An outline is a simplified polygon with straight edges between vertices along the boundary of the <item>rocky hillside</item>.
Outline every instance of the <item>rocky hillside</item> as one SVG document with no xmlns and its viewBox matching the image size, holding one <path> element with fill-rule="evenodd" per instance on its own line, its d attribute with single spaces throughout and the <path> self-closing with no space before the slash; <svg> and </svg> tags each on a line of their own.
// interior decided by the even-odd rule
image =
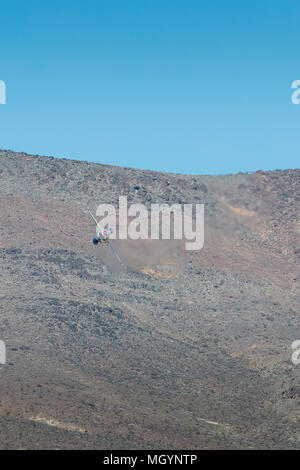
<svg viewBox="0 0 300 470">
<path fill-rule="evenodd" d="M 191 176 L 162 173 L 0 151 L 0 337 L 7 345 L 7 364 L 0 367 L 0 449 L 76 448 L 85 449 L 183 448 L 187 449 L 270 448 L 299 448 L 300 366 L 293 365 L 291 343 L 300 337 L 299 307 L 300 255 L 300 170 L 292 170 L 220 176 Z M 205 244 L 201 251 L 185 251 L 181 243 L 170 241 L 113 241 L 122 257 L 126 267 L 121 267 L 107 248 L 95 247 L 90 243 L 95 231 L 86 209 L 88 204 L 93 210 L 102 202 L 116 204 L 120 195 L 126 195 L 130 203 L 205 203 Z"/>
</svg>

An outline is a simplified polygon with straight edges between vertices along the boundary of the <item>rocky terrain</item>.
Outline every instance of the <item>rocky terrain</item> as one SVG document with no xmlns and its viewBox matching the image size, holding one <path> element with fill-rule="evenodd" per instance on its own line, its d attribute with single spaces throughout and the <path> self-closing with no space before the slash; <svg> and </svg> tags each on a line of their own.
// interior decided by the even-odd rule
<svg viewBox="0 0 300 470">
<path fill-rule="evenodd" d="M 0 366 L 0 449 L 236 449 L 291 449 L 300 448 L 300 367 L 291 362 L 291 343 L 300 337 L 299 307 L 300 223 L 299 214 L 300 192 L 300 170 L 292 170 L 220 176 L 193 176 L 162 173 L 0 151 L 0 337 L 7 345 L 7 364 Z M 101 202 L 117 204 L 119 195 L 128 195 L 128 203 L 141 202 L 150 207 L 150 203 L 205 203 L 205 242 L 202 251 L 185 251 L 181 243 L 170 241 L 112 241 L 126 264 L 123 269 L 107 248 L 92 246 L 94 229 L 86 210 L 88 204 L 94 211 Z"/>
</svg>

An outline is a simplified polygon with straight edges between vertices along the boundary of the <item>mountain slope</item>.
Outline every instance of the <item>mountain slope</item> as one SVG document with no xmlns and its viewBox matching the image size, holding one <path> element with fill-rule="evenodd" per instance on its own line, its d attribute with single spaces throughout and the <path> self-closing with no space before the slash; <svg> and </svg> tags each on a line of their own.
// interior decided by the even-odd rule
<svg viewBox="0 0 300 470">
<path fill-rule="evenodd" d="M 299 448 L 299 368 L 291 363 L 291 343 L 300 337 L 299 312 L 299 287 L 300 225 L 299 220 L 300 170 L 293 170 L 219 176 L 184 176 L 0 151 L 0 316 L 0 337 L 7 345 L 7 364 L 0 367 L 0 448 L 200 448 Z M 205 245 L 200 252 L 185 252 L 182 244 L 172 241 L 114 241 L 126 265 L 122 270 L 107 248 L 93 247 L 90 241 L 95 234 L 86 210 L 88 204 L 93 210 L 102 202 L 118 205 L 119 194 L 128 196 L 128 203 L 141 202 L 150 207 L 150 203 L 205 203 Z"/>
</svg>

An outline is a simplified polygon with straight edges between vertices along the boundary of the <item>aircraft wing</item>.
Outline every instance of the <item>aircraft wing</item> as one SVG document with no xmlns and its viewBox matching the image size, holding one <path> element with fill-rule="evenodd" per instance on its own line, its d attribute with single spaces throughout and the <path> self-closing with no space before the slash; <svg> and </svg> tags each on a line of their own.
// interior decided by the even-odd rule
<svg viewBox="0 0 300 470">
<path fill-rule="evenodd" d="M 98 226 L 98 223 L 94 216 L 90 210 L 88 206 L 88 210 L 90 215 L 97 226 Z"/>
<path fill-rule="evenodd" d="M 97 237 L 103 239 L 101 240 L 105 240 L 102 235 L 101 232 L 101 231 L 99 223 L 94 216 L 90 210 L 88 206 L 88 211 L 90 215 L 95 223 L 98 229 L 98 232 L 96 229 Z"/>
<path fill-rule="evenodd" d="M 121 265 L 124 266 L 124 265 L 120 257 L 112 245 L 109 239 L 107 240 L 110 247 L 113 253 Z"/>
</svg>

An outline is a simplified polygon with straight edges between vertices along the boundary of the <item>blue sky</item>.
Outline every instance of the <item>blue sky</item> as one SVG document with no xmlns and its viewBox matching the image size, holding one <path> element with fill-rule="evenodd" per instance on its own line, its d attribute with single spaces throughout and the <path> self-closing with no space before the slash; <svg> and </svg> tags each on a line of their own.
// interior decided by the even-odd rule
<svg viewBox="0 0 300 470">
<path fill-rule="evenodd" d="M 0 53 L 0 79 L 7 83 L 7 105 L 0 105 L 0 148 L 153 170 L 200 174 L 217 174 L 299 167 L 300 106 L 291 103 L 291 82 L 300 78 L 300 32 L 299 27 L 300 1 L 236 0 L 97 0 L 11 1 L 1 3 Z"/>
</svg>

